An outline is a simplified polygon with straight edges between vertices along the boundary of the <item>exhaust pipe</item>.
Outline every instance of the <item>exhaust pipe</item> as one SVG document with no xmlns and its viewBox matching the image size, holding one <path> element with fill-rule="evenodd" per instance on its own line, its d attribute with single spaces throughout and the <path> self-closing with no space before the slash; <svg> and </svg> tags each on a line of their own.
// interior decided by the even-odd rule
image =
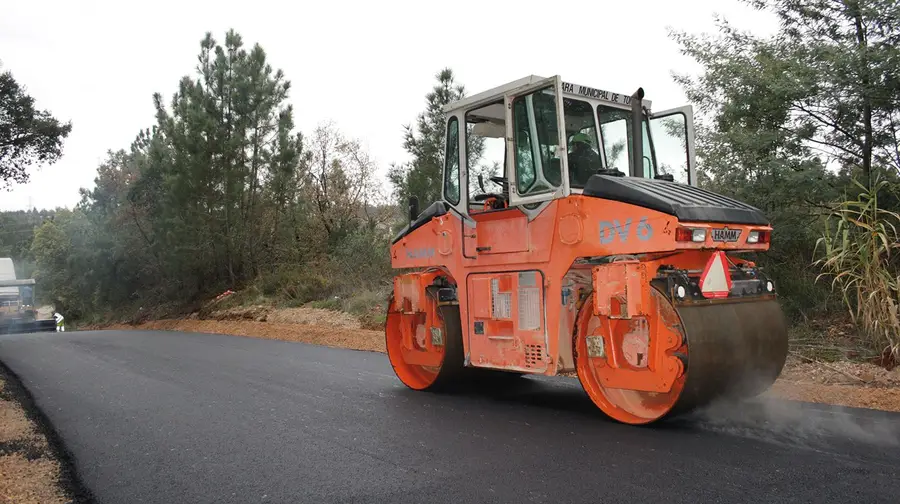
<svg viewBox="0 0 900 504">
<path fill-rule="evenodd" d="M 632 119 L 631 123 L 632 127 L 631 177 L 644 177 L 643 162 L 643 113 L 642 100 L 644 96 L 644 92 L 643 88 L 638 88 L 636 92 L 631 97 Z"/>
</svg>

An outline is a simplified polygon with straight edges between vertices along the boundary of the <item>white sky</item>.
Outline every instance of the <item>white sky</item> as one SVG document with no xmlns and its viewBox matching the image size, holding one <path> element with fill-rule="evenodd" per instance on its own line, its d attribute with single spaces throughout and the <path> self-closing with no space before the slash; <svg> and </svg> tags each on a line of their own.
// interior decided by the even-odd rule
<svg viewBox="0 0 900 504">
<path fill-rule="evenodd" d="M 643 86 L 656 111 L 685 104 L 685 97 L 669 74 L 693 69 L 692 62 L 678 53 L 678 45 L 667 37 L 666 26 L 690 32 L 713 31 L 713 13 L 719 13 L 738 27 L 769 34 L 774 27 L 774 20 L 733 0 L 568 1 L 355 1 L 276 2 L 267 0 L 209 2 L 158 0 L 151 2 L 106 1 L 0 0 L 0 69 L 10 71 L 36 100 L 37 107 L 74 123 L 60 162 L 32 171 L 32 182 L 0 193 L 0 210 L 75 206 L 79 187 L 92 187 L 97 165 L 105 158 L 108 149 L 128 148 L 139 129 L 153 125 L 152 93 L 161 92 L 168 100 L 183 75 L 193 74 L 200 41 L 208 30 L 222 43 L 229 27 L 239 31 L 248 47 L 259 41 L 274 68 L 282 68 L 293 86 L 290 100 L 294 104 L 296 126 L 305 132 L 330 119 L 347 135 L 360 139 L 385 173 L 390 163 L 408 159 L 402 147 L 403 124 L 411 123 L 424 107 L 424 95 L 432 88 L 435 72 L 449 65 L 470 95 L 528 75 L 562 75 L 565 81 L 628 94 Z M 640 25 L 633 25 L 631 9 L 639 10 Z"/>
</svg>

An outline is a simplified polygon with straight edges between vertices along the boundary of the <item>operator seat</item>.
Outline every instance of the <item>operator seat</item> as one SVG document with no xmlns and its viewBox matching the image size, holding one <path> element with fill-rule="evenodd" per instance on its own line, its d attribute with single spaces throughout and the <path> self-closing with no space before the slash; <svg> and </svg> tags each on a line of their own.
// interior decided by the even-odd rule
<svg viewBox="0 0 900 504">
<path fill-rule="evenodd" d="M 592 175 L 597 174 L 602 167 L 602 163 L 598 154 L 588 147 L 577 144 L 574 150 L 569 153 L 567 158 L 571 180 L 570 185 L 577 187 L 584 187 Z"/>
</svg>

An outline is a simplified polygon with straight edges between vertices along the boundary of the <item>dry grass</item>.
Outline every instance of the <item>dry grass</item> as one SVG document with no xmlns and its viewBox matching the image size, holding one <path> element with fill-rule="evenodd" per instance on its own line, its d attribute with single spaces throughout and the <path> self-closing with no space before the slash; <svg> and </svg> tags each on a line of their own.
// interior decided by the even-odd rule
<svg viewBox="0 0 900 504">
<path fill-rule="evenodd" d="M 42 437 L 38 436 L 32 424 L 23 411 L 16 403 L 4 399 L 0 399 L 0 446 L 9 444 L 15 442 L 28 441 L 34 443 L 39 443 L 44 441 Z M 5 383 L 0 379 L 0 390 L 4 387 Z"/>
<path fill-rule="evenodd" d="M 9 400 L 5 390 L 5 382 L 0 378 L 0 457 L 0 502 L 20 504 L 48 504 L 68 502 L 59 486 L 60 467 L 50 451 L 47 439 L 39 433 L 20 406 L 16 402 Z"/>
<path fill-rule="evenodd" d="M 15 504 L 42 504 L 65 503 L 70 501 L 64 498 L 58 487 L 59 466 L 57 462 L 42 458 L 34 460 L 30 460 L 20 454 L 0 455 L 0 502 Z"/>
<path fill-rule="evenodd" d="M 829 224 L 817 245 L 824 245 L 824 257 L 816 262 L 824 268 L 820 277 L 830 277 L 832 287 L 838 288 L 853 319 L 861 329 L 861 335 L 867 339 L 870 347 L 880 353 L 884 351 L 896 358 L 900 357 L 900 290 L 900 281 L 895 268 L 895 259 L 891 257 L 900 246 L 900 230 L 900 214 L 881 208 L 878 201 L 879 193 L 888 191 L 893 187 L 889 181 L 881 179 L 868 188 L 854 181 L 861 191 L 855 200 L 841 201 L 829 217 Z"/>
</svg>

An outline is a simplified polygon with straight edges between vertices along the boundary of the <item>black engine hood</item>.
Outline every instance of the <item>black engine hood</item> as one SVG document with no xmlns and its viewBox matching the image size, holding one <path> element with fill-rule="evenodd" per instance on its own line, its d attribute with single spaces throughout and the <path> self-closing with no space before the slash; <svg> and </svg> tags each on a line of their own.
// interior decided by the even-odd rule
<svg viewBox="0 0 900 504">
<path fill-rule="evenodd" d="M 768 225 L 769 221 L 759 209 L 715 193 L 687 185 L 662 180 L 602 175 L 592 175 L 583 190 L 584 195 L 636 205 L 676 216 L 681 221 L 745 224 L 750 225 Z"/>
</svg>

